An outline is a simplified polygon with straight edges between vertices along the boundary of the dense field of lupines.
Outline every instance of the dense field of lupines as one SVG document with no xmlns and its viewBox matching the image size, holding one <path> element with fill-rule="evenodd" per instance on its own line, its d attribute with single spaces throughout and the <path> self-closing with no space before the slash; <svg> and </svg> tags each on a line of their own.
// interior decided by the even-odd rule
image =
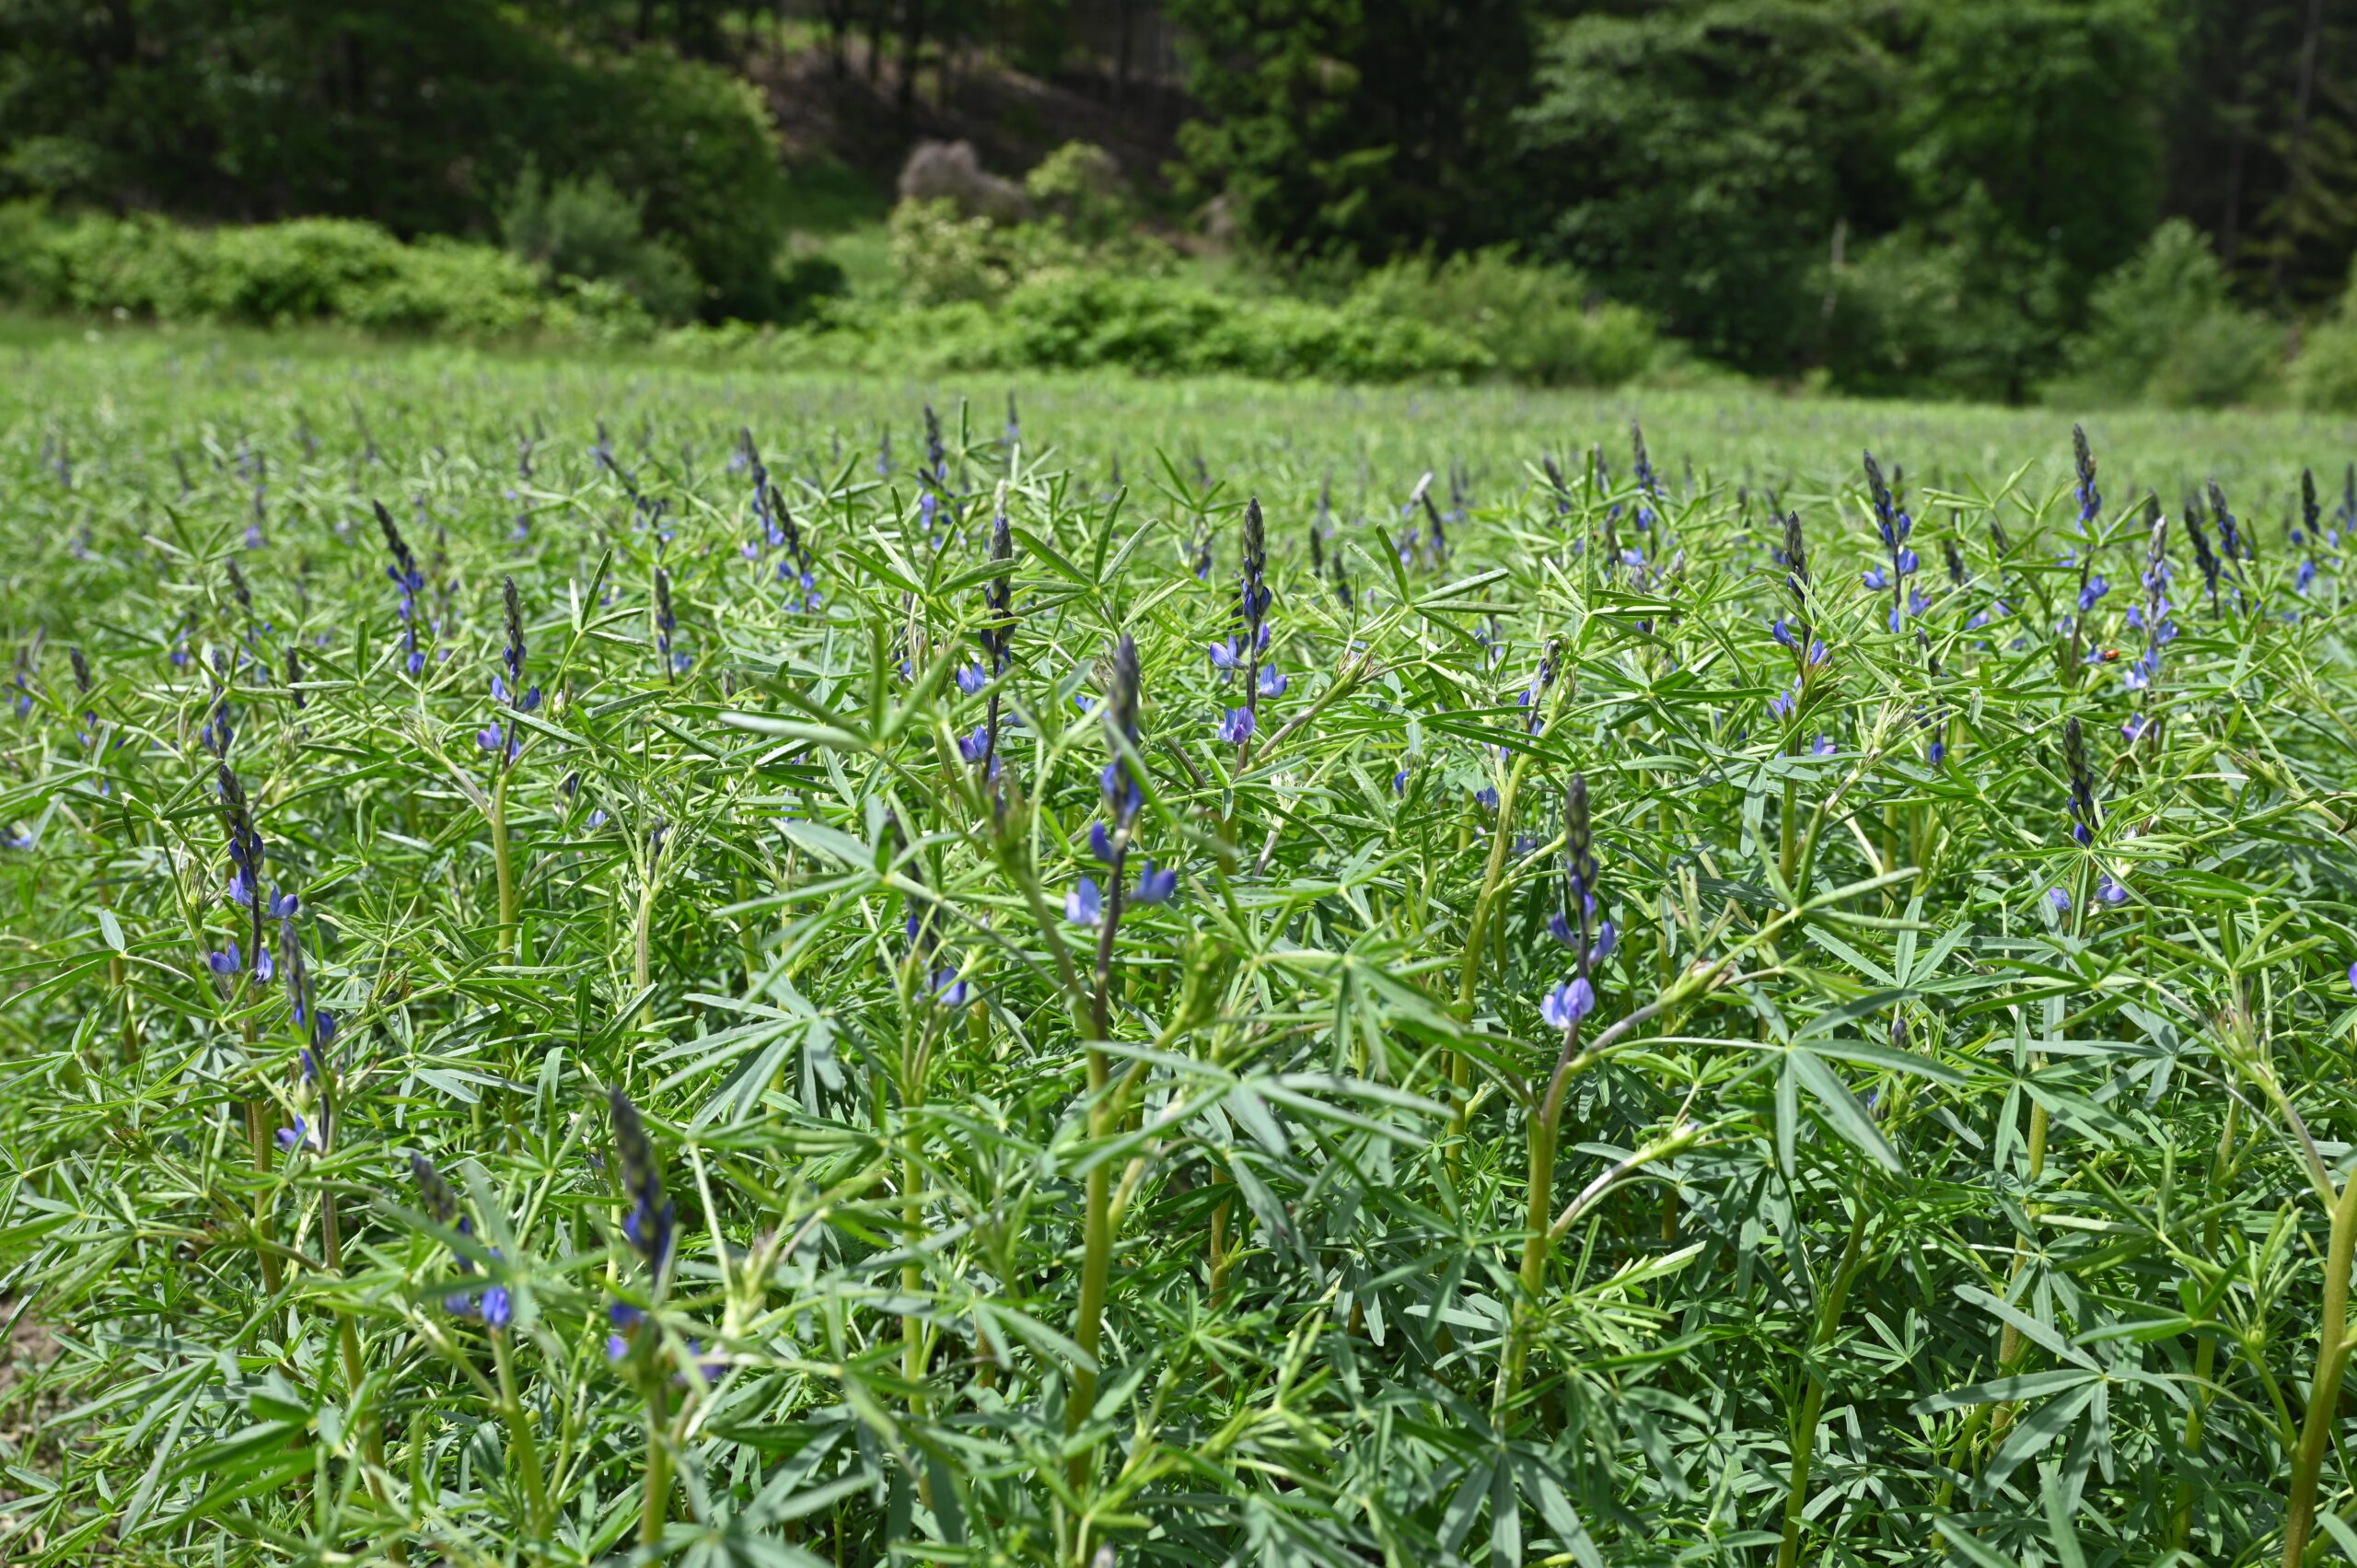
<svg viewBox="0 0 2357 1568">
<path fill-rule="evenodd" d="M 2357 1233 L 2357 679 L 2348 636 L 2351 441 L 2290 425 L 2144 423 L 2132 451 L 2072 446 L 2066 419 L 1655 400 L 1640 437 L 1599 403 L 1481 394 L 1208 393 L 1070 382 L 1002 400 L 460 361 L 213 359 L 156 348 L 20 355 L 0 401 L 9 711 L 0 718 L 4 1285 L 17 1318 L 0 1553 L 8 1561 L 1113 1564 L 2239 1563 L 2357 1551 L 2347 1285 Z M 1845 411 L 1875 459 L 1818 459 Z M 1815 445 L 1782 467 L 1761 435 L 1781 419 Z"/>
</svg>

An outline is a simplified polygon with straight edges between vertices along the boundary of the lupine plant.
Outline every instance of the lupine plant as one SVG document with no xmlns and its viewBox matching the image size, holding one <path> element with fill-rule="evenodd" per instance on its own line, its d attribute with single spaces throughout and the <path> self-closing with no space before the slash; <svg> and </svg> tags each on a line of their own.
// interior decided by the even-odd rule
<svg viewBox="0 0 2357 1568">
<path fill-rule="evenodd" d="M 164 350 L 0 394 L 11 702 L 0 719 L 0 892 L 7 899 L 0 1245 L 14 1329 L 0 1555 L 12 1563 L 452 1563 L 1406 1565 L 2312 1563 L 2357 1550 L 2349 1281 L 2357 1249 L 2357 700 L 2340 516 L 2299 514 L 2302 469 L 2345 462 L 2351 432 L 2183 423 L 2119 446 L 2021 417 L 1656 401 L 1621 481 L 1600 450 L 1627 412 L 1577 400 L 1237 390 L 1238 414 L 1092 382 L 1024 389 L 1024 426 L 976 436 L 954 397 L 419 360 L 241 368 Z M 2258 552 L 2251 517 L 2297 515 L 2300 542 Z"/>
</svg>

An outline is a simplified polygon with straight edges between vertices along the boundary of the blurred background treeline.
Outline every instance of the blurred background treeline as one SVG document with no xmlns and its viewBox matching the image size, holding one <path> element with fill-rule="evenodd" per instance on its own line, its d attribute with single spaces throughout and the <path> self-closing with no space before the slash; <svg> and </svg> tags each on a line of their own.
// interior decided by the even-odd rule
<svg viewBox="0 0 2357 1568">
<path fill-rule="evenodd" d="M 365 330 L 661 342 L 695 352 L 1394 378 L 1435 375 L 1588 383 L 1742 376 L 1852 392 L 2014 401 L 2357 404 L 2357 326 L 2347 303 L 2357 236 L 2357 0 L 0 0 L 0 293 L 30 308 L 176 319 L 338 319 Z"/>
</svg>

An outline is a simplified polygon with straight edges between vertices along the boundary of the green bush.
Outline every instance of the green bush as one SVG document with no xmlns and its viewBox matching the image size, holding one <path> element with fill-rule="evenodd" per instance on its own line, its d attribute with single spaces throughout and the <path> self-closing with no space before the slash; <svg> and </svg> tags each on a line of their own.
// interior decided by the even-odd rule
<svg viewBox="0 0 2357 1568">
<path fill-rule="evenodd" d="M 510 251 L 560 277 L 609 282 L 621 286 L 660 320 L 678 321 L 693 315 L 702 291 L 692 266 L 671 246 L 645 236 L 644 221 L 644 199 L 625 194 L 602 174 L 552 181 L 544 180 L 536 162 L 528 163 L 501 215 L 502 237 Z"/>
<path fill-rule="evenodd" d="M 891 261 L 898 292 L 906 303 L 922 306 L 1000 299 L 1026 280 L 1044 274 L 1065 275 L 1082 270 L 1149 277 L 1167 273 L 1177 261 L 1176 253 L 1165 243 L 1131 226 L 1112 231 L 1100 240 L 1089 238 L 1103 216 L 1084 207 L 1072 218 L 1051 208 L 1046 220 L 1008 224 L 961 213 L 952 200 L 938 199 L 899 203 L 889 219 Z"/>
<path fill-rule="evenodd" d="M 146 215 L 120 219 L 89 214 L 61 222 L 18 205 L 0 218 L 0 294 L 36 308 L 87 313 L 120 311 L 158 321 L 222 321 L 266 326 L 337 321 L 364 331 L 490 339 L 533 335 L 608 340 L 643 336 L 651 325 L 644 308 L 618 284 L 569 281 L 546 285 L 539 269 L 493 249 L 437 238 L 405 246 L 375 226 L 352 220 L 317 219 L 212 231 L 186 228 Z"/>
<path fill-rule="evenodd" d="M 2049 397 L 2074 401 L 2152 401 L 2173 407 L 2216 406 L 2248 400 L 2270 380 L 2282 355 L 2282 334 L 2262 317 L 2231 303 L 2223 269 L 2205 237 L 2182 218 L 2159 225 L 2140 252 L 2103 279 L 2089 299 L 2090 326 L 2068 349 L 2066 374 L 2049 390 Z"/>
<path fill-rule="evenodd" d="M 678 59 L 660 51 L 640 50 L 606 68 L 578 75 L 564 137 L 549 139 L 563 148 L 574 171 L 600 170 L 622 192 L 644 199 L 644 232 L 677 248 L 703 285 L 702 315 L 771 319 L 781 308 L 777 259 L 785 238 L 786 181 L 766 111 L 753 85 L 719 68 Z"/>
<path fill-rule="evenodd" d="M 1658 342 L 1652 321 L 1642 310 L 1598 300 L 1584 278 L 1567 267 L 1526 264 L 1508 247 L 1459 254 L 1436 263 L 1427 259 L 1401 259 L 1364 276 L 1351 292 L 1352 302 L 1373 313 L 1434 324 L 1479 344 L 1490 354 L 1499 370 L 1515 379 L 1557 385 L 1616 386 L 1646 371 L 1655 357 Z"/>
<path fill-rule="evenodd" d="M 970 299 L 921 308 L 839 306 L 825 316 L 840 336 L 862 346 L 864 356 L 845 343 L 819 353 L 902 366 L 914 362 L 956 368 L 1122 368 L 1147 375 L 1234 373 L 1268 378 L 1380 382 L 1474 376 L 1491 367 L 1490 356 L 1478 345 L 1437 328 L 1355 308 L 1334 308 L 1298 301 L 1244 299 L 1177 281 L 1097 272 L 1047 271 L 1016 283 L 993 306 Z"/>
<path fill-rule="evenodd" d="M 2357 322 L 2344 318 L 2321 324 L 2308 335 L 2298 357 L 2291 367 L 2290 379 L 2294 399 L 2302 407 L 2321 412 L 2357 412 Z"/>
</svg>

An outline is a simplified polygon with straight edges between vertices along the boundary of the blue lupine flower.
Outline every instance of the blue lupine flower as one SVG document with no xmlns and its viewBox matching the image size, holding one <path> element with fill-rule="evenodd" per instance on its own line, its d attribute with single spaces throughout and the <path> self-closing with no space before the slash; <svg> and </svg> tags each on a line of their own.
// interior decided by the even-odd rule
<svg viewBox="0 0 2357 1568">
<path fill-rule="evenodd" d="M 233 975 L 244 966 L 238 943 L 233 937 L 226 942 L 224 949 L 208 954 L 208 965 L 215 974 Z"/>
<path fill-rule="evenodd" d="M 935 971 L 932 978 L 933 990 L 935 995 L 944 1005 L 954 1009 L 965 1005 L 971 994 L 971 987 L 958 970 L 944 969 Z"/>
<path fill-rule="evenodd" d="M 2118 882 L 2107 873 L 2103 873 L 2099 877 L 2096 896 L 2105 904 L 2117 906 L 2127 901 L 2130 895 L 2128 889 Z"/>
<path fill-rule="evenodd" d="M 2096 465 L 2082 427 L 2074 424 L 2073 436 L 2076 482 L 2074 494 L 2080 506 L 2078 528 L 2082 534 L 2099 516 L 2102 498 L 2096 487 Z"/>
<path fill-rule="evenodd" d="M 1484 786 L 1475 792 L 1474 800 L 1486 810 L 1495 810 L 1499 804 L 1500 796 L 1497 789 L 1491 786 Z"/>
<path fill-rule="evenodd" d="M 2304 594 L 2307 592 L 2312 586 L 2317 574 L 2317 564 L 2312 557 L 2302 561 L 2295 576 L 2295 590 Z"/>
<path fill-rule="evenodd" d="M 2092 610 L 2096 603 L 2108 593 L 2109 586 L 2106 578 L 2099 574 L 2091 576 L 2077 597 L 2078 607 L 2083 613 Z"/>
<path fill-rule="evenodd" d="M 1289 677 L 1272 668 L 1263 668 L 1260 675 L 1258 686 L 1259 695 L 1268 698 L 1283 697 L 1289 684 Z"/>
<path fill-rule="evenodd" d="M 1771 634 L 1779 644 L 1797 651 L 1799 645 L 1796 635 L 1785 620 L 1780 616 L 1771 622 Z"/>
<path fill-rule="evenodd" d="M 1093 929 L 1101 923 L 1103 912 L 1103 900 L 1101 889 L 1093 877 L 1086 875 L 1080 877 L 1076 888 L 1065 895 L 1065 916 L 1073 924 Z"/>
<path fill-rule="evenodd" d="M 2093 776 L 2085 755 L 2083 733 L 2078 719 L 2074 716 L 2066 722 L 2064 742 L 2065 763 L 2070 791 L 2070 810 L 2074 821 L 2073 836 L 2082 846 L 2090 845 L 2100 819 L 2094 795 Z"/>
<path fill-rule="evenodd" d="M 1930 608 L 1930 599 L 1920 588 L 1910 588 L 1908 597 L 1908 614 L 1920 617 Z"/>
<path fill-rule="evenodd" d="M 988 673 L 978 661 L 959 668 L 956 674 L 956 681 L 961 691 L 970 696 L 979 694 L 988 682 Z"/>
<path fill-rule="evenodd" d="M 1169 900 L 1175 893 L 1178 874 L 1175 867 L 1158 869 L 1149 861 L 1143 872 L 1136 889 L 1131 895 L 1131 901 L 1141 904 L 1160 904 Z"/>
<path fill-rule="evenodd" d="M 1827 733 L 1819 733 L 1812 746 L 1812 753 L 1817 756 L 1830 756 L 1838 750 L 1838 746 L 1833 737 Z"/>
<path fill-rule="evenodd" d="M 1608 958 L 1617 947 L 1617 930 L 1612 921 L 1606 920 L 1598 923 L 1596 943 L 1589 955 L 1588 968 L 1594 970 Z"/>
<path fill-rule="evenodd" d="M 1575 949 L 1579 947 L 1579 937 L 1564 912 L 1559 910 L 1550 913 L 1548 924 L 1549 933 L 1560 945 L 1567 948 Z"/>
<path fill-rule="evenodd" d="M 1585 977 L 1576 977 L 1544 993 L 1540 1005 L 1542 1018 L 1551 1027 L 1566 1030 L 1593 1009 L 1596 1000 L 1592 985 Z"/>
<path fill-rule="evenodd" d="M 1403 765 L 1395 772 L 1392 782 L 1392 785 L 1395 795 L 1404 796 L 1411 771 L 1408 766 Z"/>
<path fill-rule="evenodd" d="M 2357 990 L 2357 961 L 2353 961 L 2350 966 L 2347 973 L 2349 981 L 2352 990 Z"/>
<path fill-rule="evenodd" d="M 1780 718 L 1789 717 L 1795 712 L 1801 694 L 1801 682 L 1796 677 L 1790 687 L 1771 699 L 1770 704 L 1771 712 Z"/>
<path fill-rule="evenodd" d="M 1100 775 L 1100 791 L 1116 822 L 1126 824 L 1133 820 L 1143 807 L 1144 796 L 1141 782 L 1132 774 L 1126 756 L 1139 749 L 1138 708 L 1140 693 L 1139 660 L 1133 638 L 1125 633 L 1116 646 L 1109 689 L 1101 710 L 1107 728 L 1109 759 Z"/>
<path fill-rule="evenodd" d="M 654 1147 L 636 1108 L 618 1087 L 610 1091 L 610 1106 L 615 1150 L 621 1163 L 623 1190 L 632 1205 L 622 1226 L 626 1237 L 653 1270 L 660 1273 L 670 1252 L 675 1208 L 665 1193 Z"/>
<path fill-rule="evenodd" d="M 2072 904 L 2071 897 L 2065 889 L 2058 886 L 2049 889 L 2046 895 L 2048 901 L 2058 915 L 2069 913 Z"/>
<path fill-rule="evenodd" d="M 1255 716 L 1251 708 L 1247 707 L 1224 710 L 1224 715 L 1217 727 L 1217 738 L 1226 744 L 1241 744 L 1255 732 Z"/>
<path fill-rule="evenodd" d="M 507 1329 L 512 1319 L 512 1303 L 509 1290 L 504 1285 L 493 1285 L 483 1292 L 481 1304 L 481 1316 L 487 1326 L 495 1330 Z"/>
<path fill-rule="evenodd" d="M 291 1152 L 298 1147 L 307 1145 L 318 1150 L 322 1146 L 318 1130 L 309 1125 L 305 1118 L 296 1116 L 292 1127 L 279 1129 L 275 1138 L 282 1150 Z"/>
<path fill-rule="evenodd" d="M 1920 558 L 1912 547 L 1902 547 L 1898 553 L 1896 564 L 1898 574 L 1902 576 L 1915 574 L 1920 568 Z"/>
<path fill-rule="evenodd" d="M 1595 917 L 1598 868 L 1593 854 L 1593 839 L 1585 775 L 1575 773 L 1565 790 L 1565 870 L 1573 904 L 1580 911 L 1583 930 Z"/>
<path fill-rule="evenodd" d="M 1239 647 L 1238 638 L 1230 638 L 1209 645 L 1209 656 L 1213 666 L 1223 671 L 1231 671 L 1244 667 L 1245 657 Z"/>
<path fill-rule="evenodd" d="M 266 983 L 274 978 L 275 967 L 268 947 L 257 945 L 252 971 L 257 981 Z"/>
<path fill-rule="evenodd" d="M 969 735 L 959 737 L 958 742 L 958 749 L 963 760 L 970 764 L 981 762 L 991 752 L 992 738 L 987 725 L 980 725 Z"/>
<path fill-rule="evenodd" d="M 619 1362 L 629 1353 L 629 1339 L 644 1323 L 646 1316 L 644 1310 L 615 1299 L 610 1302 L 609 1310 L 610 1322 L 616 1331 L 608 1338 L 606 1349 L 610 1361 Z"/>
<path fill-rule="evenodd" d="M 1874 590 L 1885 590 L 1890 587 L 1890 580 L 1884 568 L 1877 566 L 1865 570 L 1862 575 L 1864 587 Z"/>
</svg>

